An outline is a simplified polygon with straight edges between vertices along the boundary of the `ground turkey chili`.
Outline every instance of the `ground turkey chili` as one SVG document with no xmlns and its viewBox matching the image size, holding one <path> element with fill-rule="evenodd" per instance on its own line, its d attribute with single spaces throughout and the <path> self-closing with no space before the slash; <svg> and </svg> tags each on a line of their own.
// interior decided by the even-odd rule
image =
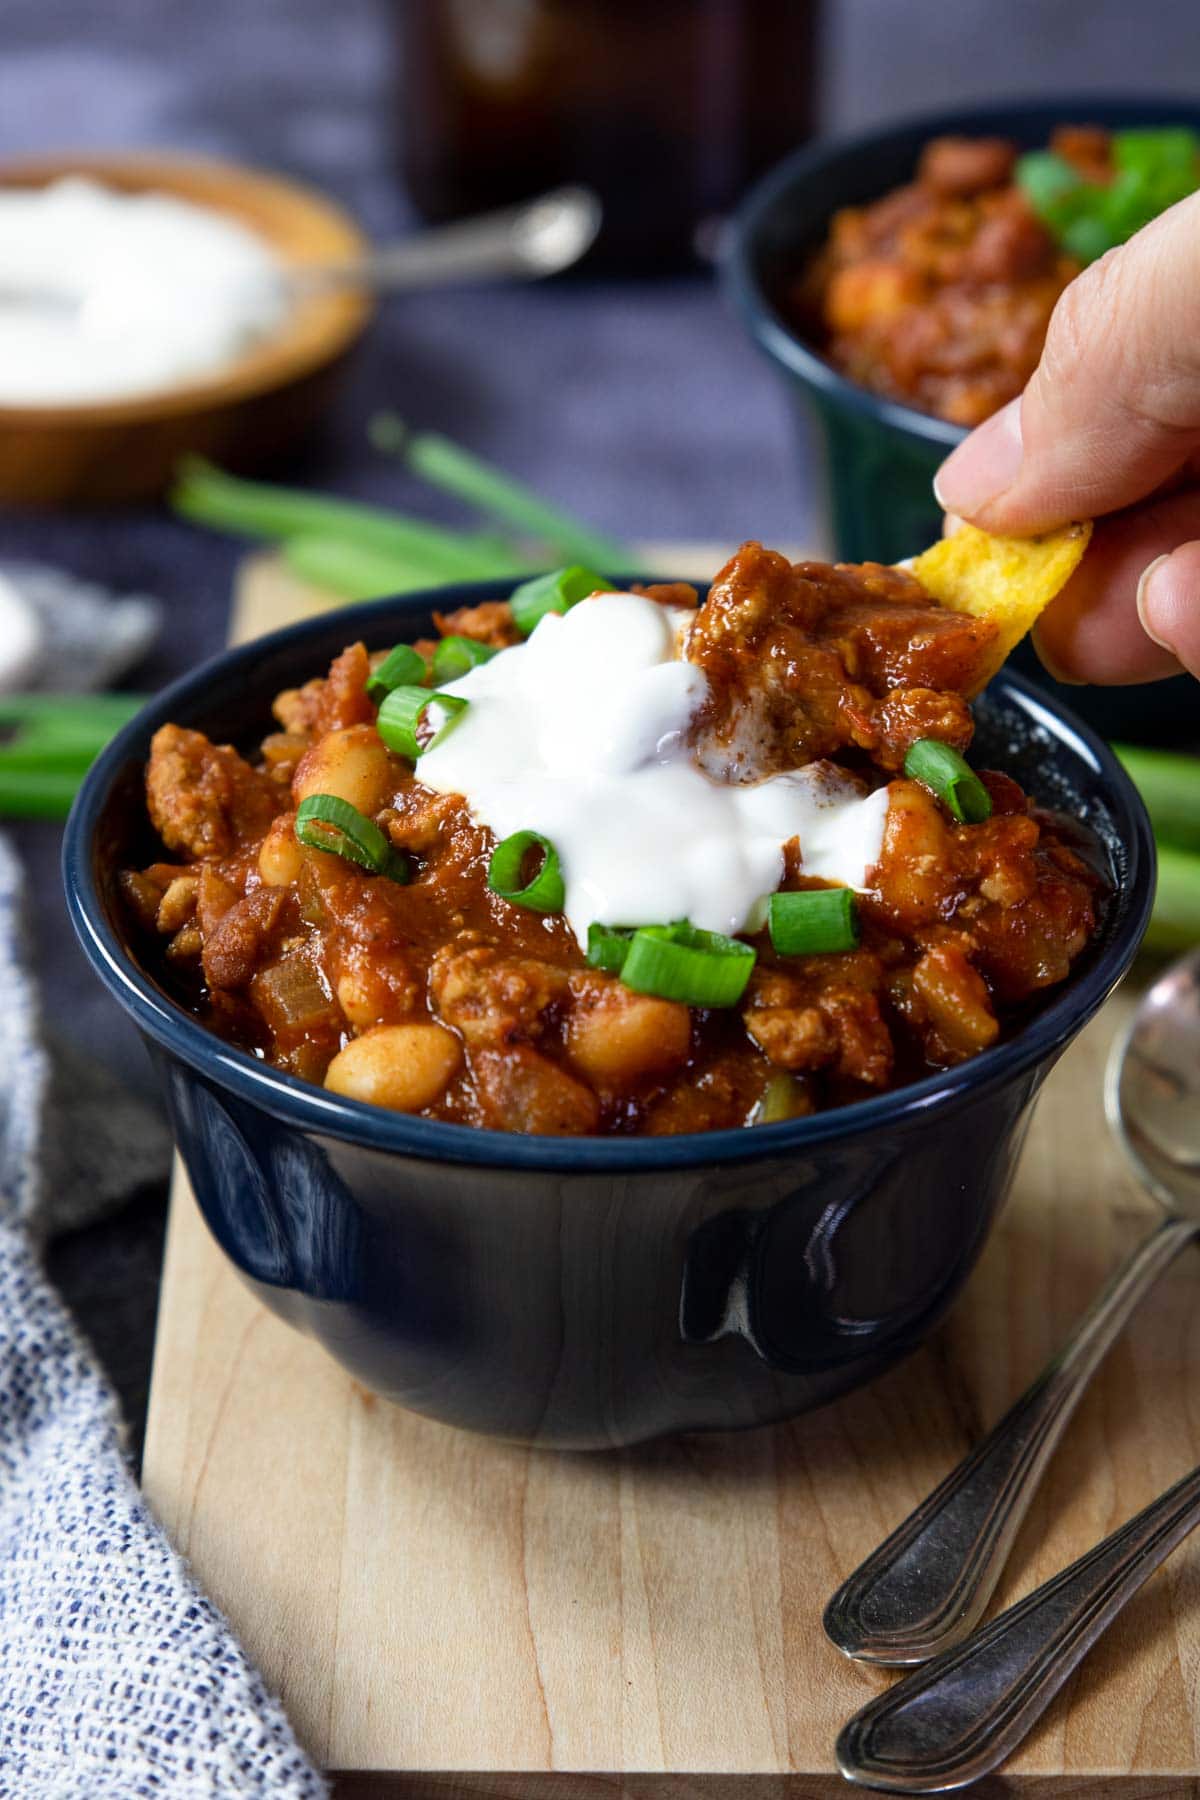
<svg viewBox="0 0 1200 1800">
<path fill-rule="evenodd" d="M 815 343 L 840 371 L 864 387 L 960 425 L 973 427 L 1021 391 L 1038 363 L 1054 303 L 1083 265 L 1059 245 L 1014 179 L 1018 150 L 1005 139 L 943 137 L 925 146 L 913 181 L 867 205 L 838 211 L 822 249 L 788 285 L 783 306 L 801 334 Z M 1063 127 L 1054 134 L 1049 148 L 1092 184 L 1110 180 L 1110 134 L 1094 127 Z"/>
<path fill-rule="evenodd" d="M 408 685 L 386 691 L 398 657 L 425 673 L 436 644 L 414 645 L 423 663 L 350 644 L 325 675 L 275 699 L 278 727 L 251 757 L 170 723 L 156 732 L 146 778 L 147 804 L 164 856 L 121 877 L 126 903 L 161 948 L 167 984 L 214 1030 L 281 1069 L 351 1097 L 462 1124 L 541 1134 L 677 1133 L 756 1123 L 843 1104 L 961 1061 L 992 1044 L 1029 997 L 1064 980 L 1096 927 L 1098 882 L 1070 835 L 1002 773 L 967 769 L 971 708 L 995 626 L 936 606 L 909 573 L 876 565 L 793 564 L 751 542 L 722 571 L 703 606 L 680 584 L 590 597 L 545 618 L 523 642 L 507 602 L 488 603 L 437 620 L 454 649 L 461 722 Z M 626 721 L 616 677 L 609 711 L 588 709 L 636 638 L 644 704 Z M 489 819 L 510 802 L 530 830 L 509 835 L 505 877 Z M 562 673 L 571 646 L 586 645 L 590 688 L 573 689 Z M 546 698 L 546 719 L 520 717 L 518 675 Z M 621 856 L 608 853 L 605 820 L 616 795 Z M 557 781 L 582 751 L 601 772 Z M 656 892 L 676 912 L 627 914 Z M 395 719 L 416 738 L 416 756 L 398 753 Z M 712 843 L 689 824 L 712 805 Z M 812 824 L 785 838 L 791 807 Z"/>
</svg>

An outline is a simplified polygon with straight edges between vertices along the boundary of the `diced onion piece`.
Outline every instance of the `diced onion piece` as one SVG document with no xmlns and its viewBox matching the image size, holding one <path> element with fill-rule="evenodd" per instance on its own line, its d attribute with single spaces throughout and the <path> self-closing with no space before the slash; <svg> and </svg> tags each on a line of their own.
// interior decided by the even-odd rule
<svg viewBox="0 0 1200 1800">
<path fill-rule="evenodd" d="M 835 953 L 852 950 L 860 942 L 856 903 L 853 891 L 844 887 L 772 894 L 768 902 L 768 928 L 773 947 L 780 955 L 801 955 Z"/>
<path fill-rule="evenodd" d="M 527 830 L 512 834 L 497 845 L 489 862 L 488 885 L 491 890 L 510 903 L 543 913 L 556 914 L 562 911 L 565 900 L 565 886 L 557 853 L 550 841 L 535 831 Z M 527 883 L 521 880 L 526 857 L 536 848 L 542 852 L 541 867 Z"/>
<path fill-rule="evenodd" d="M 606 578 L 580 565 L 572 565 L 536 577 L 518 586 L 510 597 L 513 622 L 524 637 L 528 637 L 542 618 L 551 612 L 564 613 L 572 606 L 597 591 L 605 591 L 609 585 Z"/>
<path fill-rule="evenodd" d="M 417 759 L 445 736 L 468 706 L 466 699 L 417 686 L 403 685 L 390 690 L 381 704 L 377 720 L 378 733 L 385 745 L 395 753 L 413 761 Z M 427 737 L 421 736 L 426 708 L 436 706 L 446 715 Z"/>
<path fill-rule="evenodd" d="M 304 799 L 297 810 L 295 828 L 296 838 L 306 846 L 337 855 L 374 874 L 381 874 L 402 884 L 409 879 L 409 865 L 402 854 L 394 850 L 380 828 L 348 802 L 335 795 L 315 794 Z"/>
<path fill-rule="evenodd" d="M 367 697 L 380 704 L 392 690 L 401 686 L 422 684 L 428 673 L 424 659 L 411 645 L 402 644 L 394 647 L 379 666 L 373 670 L 366 683 Z"/>
<path fill-rule="evenodd" d="M 309 959 L 301 954 L 293 954 L 259 972 L 253 979 L 254 1002 L 269 1020 L 274 1029 L 298 1029 L 332 1017 L 334 1010 L 333 1003 Z"/>
<path fill-rule="evenodd" d="M 990 817 L 992 810 L 991 798 L 980 779 L 955 749 L 934 739 L 919 739 L 911 746 L 905 758 L 904 769 L 906 775 L 928 787 L 946 806 L 956 820 L 968 823 L 980 823 Z"/>
<path fill-rule="evenodd" d="M 813 1110 L 811 1100 L 802 1084 L 792 1075 L 780 1070 L 770 1076 L 747 1122 L 753 1125 L 774 1123 L 808 1115 Z"/>
</svg>

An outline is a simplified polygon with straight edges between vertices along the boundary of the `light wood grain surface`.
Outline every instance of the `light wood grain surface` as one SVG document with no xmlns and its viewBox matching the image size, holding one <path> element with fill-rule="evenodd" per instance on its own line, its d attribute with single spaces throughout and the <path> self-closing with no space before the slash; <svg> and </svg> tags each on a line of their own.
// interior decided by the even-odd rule
<svg viewBox="0 0 1200 1800">
<path fill-rule="evenodd" d="M 246 1292 L 208 1236 L 181 1176 L 172 1204 L 144 1472 L 147 1498 L 285 1702 L 303 1741 L 349 1800 L 425 1794 L 432 1800 L 618 1800 L 793 1800 L 848 1792 L 833 1772 L 832 1745 L 841 1722 L 887 1678 L 841 1660 L 822 1637 L 820 1611 L 833 1588 L 1016 1396 L 1123 1253 L 1154 1223 L 1154 1209 L 1128 1178 L 1102 1119 L 1101 1075 L 1110 1038 L 1135 995 L 1127 989 L 1086 1033 L 1050 1078 L 1008 1208 L 952 1317 L 906 1365 L 838 1404 L 766 1432 L 680 1439 L 603 1457 L 532 1452 L 456 1432 L 376 1401 Z M 976 1792 L 1151 1800 L 1200 1792 L 1196 1692 L 1200 1669 L 1200 1547 L 1185 1546 L 1135 1600 L 1003 1775 Z M 1119 1523 L 1200 1458 L 1200 1267 L 1189 1253 L 1113 1352 L 1071 1427 L 1017 1545 L 1000 1600 L 1016 1599 Z M 267 629 L 315 603 L 264 563 L 243 584 L 239 632 Z"/>
</svg>

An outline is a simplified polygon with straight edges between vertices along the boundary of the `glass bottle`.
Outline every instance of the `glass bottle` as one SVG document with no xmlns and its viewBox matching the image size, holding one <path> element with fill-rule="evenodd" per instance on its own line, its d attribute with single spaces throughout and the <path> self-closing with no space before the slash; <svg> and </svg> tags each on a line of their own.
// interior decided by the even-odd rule
<svg viewBox="0 0 1200 1800">
<path fill-rule="evenodd" d="M 580 181 L 597 189 L 606 208 L 596 260 L 642 269 L 680 266 L 693 255 L 698 224 L 729 209 L 753 177 L 810 134 L 813 126 L 820 0 L 398 0 L 402 60 L 401 131 L 403 168 L 410 195 L 426 219 L 445 220 L 521 199 L 565 181 Z"/>
</svg>

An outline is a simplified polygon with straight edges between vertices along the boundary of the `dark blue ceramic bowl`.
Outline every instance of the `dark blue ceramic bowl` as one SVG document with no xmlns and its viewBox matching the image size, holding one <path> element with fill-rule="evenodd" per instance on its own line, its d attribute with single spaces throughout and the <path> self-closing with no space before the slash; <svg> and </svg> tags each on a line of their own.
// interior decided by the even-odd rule
<svg viewBox="0 0 1200 1800">
<path fill-rule="evenodd" d="M 953 1071 L 822 1116 L 758 1128 L 656 1139 L 543 1139 L 474 1130 L 367 1107 L 279 1073 L 214 1037 L 172 1000 L 145 963 L 117 894 L 117 870 L 153 856 L 140 783 L 151 735 L 167 719 L 249 747 L 268 729 L 271 696 L 310 677 L 356 636 L 374 648 L 429 632 L 431 609 L 492 597 L 486 587 L 463 587 L 330 613 L 222 655 L 164 692 L 112 743 L 91 771 L 68 823 L 63 861 L 72 920 L 95 971 L 142 1031 L 162 1078 L 177 1137 L 208 1227 L 244 1278 L 277 1313 L 313 1335 L 362 1382 L 398 1403 L 458 1425 L 555 1446 L 619 1446 L 682 1428 L 748 1426 L 811 1407 L 870 1377 L 913 1347 L 948 1307 L 976 1259 L 1008 1185 L 1033 1099 L 1049 1067 L 1127 969 L 1146 925 L 1153 884 L 1153 841 L 1138 797 L 1106 747 L 1018 680 L 999 677 L 979 706 L 980 753 L 1094 828 L 1109 858 L 1115 888 L 1101 935 L 1071 978 L 1010 1040 Z"/>
<path fill-rule="evenodd" d="M 1028 148 L 1044 146 L 1054 128 L 1063 123 L 1093 123 L 1112 128 L 1173 122 L 1200 128 L 1200 107 L 1195 100 L 1110 99 L 1085 96 L 1026 103 L 999 103 L 921 117 L 859 135 L 809 147 L 786 159 L 752 189 L 731 225 L 724 268 L 727 284 L 749 333 L 783 380 L 800 413 L 817 421 L 826 450 L 826 475 L 835 550 L 840 560 L 897 562 L 935 540 L 942 522 L 932 491 L 933 474 L 950 450 L 966 435 L 964 429 L 875 394 L 845 378 L 791 330 L 777 304 L 786 282 L 824 239 L 833 213 L 844 206 L 862 204 L 911 179 L 921 150 L 930 139 L 943 134 L 1000 135 Z M 1103 734 L 1149 742 L 1191 741 L 1195 733 L 1195 688 L 1186 676 L 1140 688 L 1078 690 L 1054 683 L 1028 648 L 1017 652 L 1018 665 L 1058 699 L 1083 713 Z"/>
</svg>

